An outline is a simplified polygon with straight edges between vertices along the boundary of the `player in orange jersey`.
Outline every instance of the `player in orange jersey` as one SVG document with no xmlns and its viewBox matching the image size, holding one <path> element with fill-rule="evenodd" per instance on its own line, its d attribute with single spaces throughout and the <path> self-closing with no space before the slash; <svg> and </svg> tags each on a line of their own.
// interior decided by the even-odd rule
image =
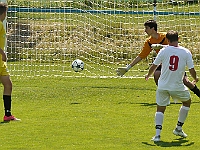
<svg viewBox="0 0 200 150">
<path fill-rule="evenodd" d="M 163 47 L 161 45 L 168 45 L 168 41 L 166 37 L 166 33 L 162 33 L 157 31 L 157 25 L 156 21 L 152 20 L 149 20 L 144 23 L 145 31 L 149 36 L 149 38 L 147 38 L 145 42 L 142 50 L 138 56 L 126 67 L 121 67 L 116 70 L 117 74 L 117 75 L 122 76 L 130 69 L 139 62 L 143 59 L 144 59 L 149 55 L 152 50 L 152 44 L 160 44 L 160 46 L 158 46 L 154 48 L 158 54 L 159 50 Z M 200 91 L 196 85 L 195 84 L 195 83 L 189 81 L 186 74 L 185 75 L 183 81 L 185 85 L 199 97 L 200 97 Z M 161 71 L 161 64 L 156 70 L 154 73 L 154 78 L 156 85 L 157 85 L 159 77 L 160 77 Z"/>
</svg>

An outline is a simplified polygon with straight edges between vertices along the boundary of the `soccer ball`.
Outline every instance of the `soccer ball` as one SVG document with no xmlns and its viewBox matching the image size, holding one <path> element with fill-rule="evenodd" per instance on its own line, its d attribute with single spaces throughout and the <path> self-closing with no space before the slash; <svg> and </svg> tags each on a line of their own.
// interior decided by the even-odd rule
<svg viewBox="0 0 200 150">
<path fill-rule="evenodd" d="M 84 62 L 81 60 L 79 59 L 77 59 L 73 61 L 72 64 L 72 68 L 75 72 L 79 72 L 83 70 L 84 68 Z"/>
</svg>

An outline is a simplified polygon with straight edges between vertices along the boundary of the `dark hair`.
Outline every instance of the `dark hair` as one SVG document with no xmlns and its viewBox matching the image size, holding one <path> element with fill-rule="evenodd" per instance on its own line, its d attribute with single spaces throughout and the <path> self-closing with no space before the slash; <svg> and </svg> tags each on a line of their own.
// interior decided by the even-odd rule
<svg viewBox="0 0 200 150">
<path fill-rule="evenodd" d="M 157 31 L 157 24 L 155 20 L 149 20 L 145 22 L 144 25 L 145 26 L 149 26 L 147 27 L 153 28 L 154 26 L 154 30 Z"/>
<path fill-rule="evenodd" d="M 8 5 L 6 3 L 0 2 L 0 15 L 4 14 L 3 13 L 7 11 L 8 7 Z"/>
<path fill-rule="evenodd" d="M 167 32 L 166 37 L 170 42 L 174 42 L 178 41 L 178 32 L 176 31 L 171 30 Z"/>
</svg>

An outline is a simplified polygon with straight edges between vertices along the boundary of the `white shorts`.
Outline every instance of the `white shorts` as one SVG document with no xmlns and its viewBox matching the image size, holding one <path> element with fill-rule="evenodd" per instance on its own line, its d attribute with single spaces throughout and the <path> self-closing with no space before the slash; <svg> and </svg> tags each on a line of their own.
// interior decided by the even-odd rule
<svg viewBox="0 0 200 150">
<path fill-rule="evenodd" d="M 175 102 L 176 104 L 177 100 L 180 100 L 181 102 L 188 101 L 190 98 L 190 92 L 188 90 L 182 91 L 172 91 L 157 89 L 156 94 L 156 103 L 160 106 L 166 106 L 170 104 L 170 95 Z"/>
</svg>

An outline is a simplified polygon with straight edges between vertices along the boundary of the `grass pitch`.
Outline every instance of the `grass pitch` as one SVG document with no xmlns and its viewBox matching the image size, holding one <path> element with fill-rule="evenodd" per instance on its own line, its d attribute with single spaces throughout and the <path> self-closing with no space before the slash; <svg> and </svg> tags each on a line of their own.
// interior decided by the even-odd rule
<svg viewBox="0 0 200 150">
<path fill-rule="evenodd" d="M 105 79 L 97 78 L 63 78 L 59 77 L 55 78 L 45 78 L 41 77 L 29 78 L 19 80 L 12 76 L 13 84 L 13 104 L 12 111 L 15 116 L 21 118 L 22 122 L 17 122 L 1 123 L 0 149 L 9 150 L 28 150 L 32 149 L 37 150 L 114 150 L 155 150 L 159 149 L 182 150 L 194 150 L 198 149 L 200 145 L 200 141 L 198 137 L 200 120 L 199 119 L 199 108 L 200 102 L 198 97 L 192 94 L 193 103 L 187 119 L 184 126 L 184 131 L 188 134 L 188 138 L 184 139 L 179 138 L 173 135 L 172 132 L 177 122 L 178 112 L 181 104 L 176 104 L 172 103 L 167 109 L 165 115 L 162 134 L 162 141 L 157 144 L 149 140 L 155 135 L 154 122 L 154 116 L 156 108 L 155 99 L 155 93 L 156 87 L 152 78 L 147 83 L 144 79 L 110 78 Z M 0 112 L 3 118 L 3 106 Z"/>
</svg>

